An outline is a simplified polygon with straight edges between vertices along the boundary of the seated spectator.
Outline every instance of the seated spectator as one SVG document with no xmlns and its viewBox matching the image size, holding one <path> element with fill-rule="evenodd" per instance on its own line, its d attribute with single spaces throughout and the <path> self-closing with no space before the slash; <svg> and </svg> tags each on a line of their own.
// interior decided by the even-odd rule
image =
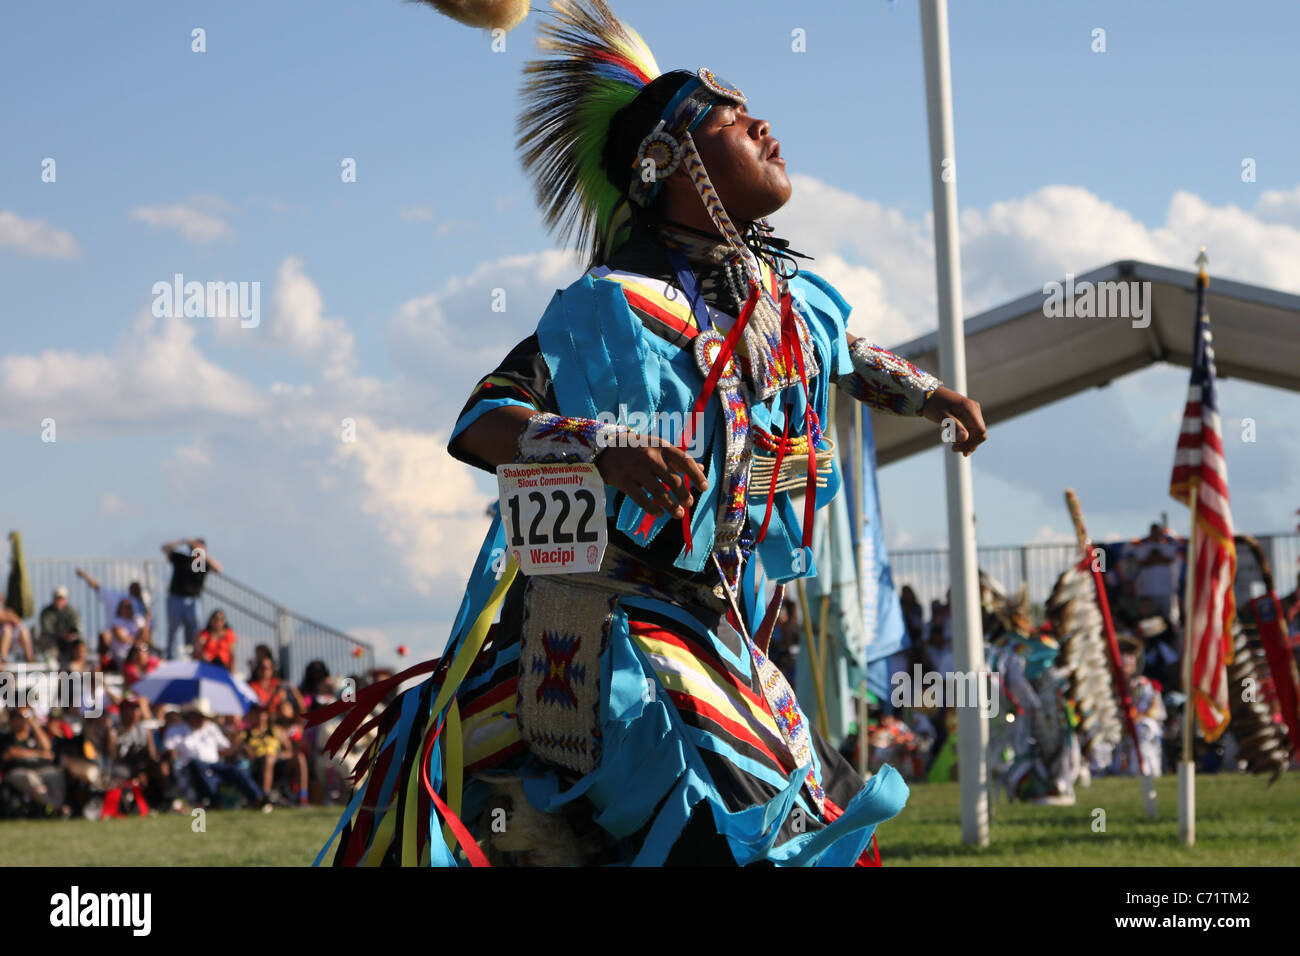
<svg viewBox="0 0 1300 956">
<path fill-rule="evenodd" d="M 148 640 L 151 636 L 151 614 L 147 597 L 138 582 L 132 582 L 128 590 L 124 592 L 104 587 L 81 568 L 75 572 L 95 591 L 105 609 L 108 620 L 106 628 L 101 634 L 101 649 L 113 662 L 104 661 L 105 668 L 119 669 L 134 641 L 142 637 Z"/>
<path fill-rule="evenodd" d="M 53 650 L 57 653 L 60 665 L 65 663 L 72 641 L 80 637 L 81 627 L 79 614 L 68 602 L 68 589 L 60 585 L 53 593 L 51 604 L 42 609 L 38 618 L 39 626 L 38 642 L 43 649 Z"/>
<path fill-rule="evenodd" d="M 140 784 L 149 805 L 160 807 L 168 802 L 172 788 L 170 766 L 157 746 L 154 735 L 144 725 L 145 710 L 137 700 L 126 700 L 119 708 L 119 724 L 114 769 L 114 775 Z"/>
<path fill-rule="evenodd" d="M 58 762 L 64 769 L 68 788 L 68 802 L 73 814 L 79 814 L 94 794 L 100 793 L 108 787 L 112 756 L 116 746 L 115 731 L 107 712 L 97 716 L 84 718 L 80 732 L 71 738 L 55 742 L 54 748 Z"/>
<path fill-rule="evenodd" d="M 271 658 L 264 657 L 255 661 L 253 670 L 250 674 L 249 681 L 250 686 L 258 696 L 260 705 L 273 712 L 277 710 L 280 702 L 287 699 L 292 701 L 298 710 L 305 709 L 304 702 L 296 688 L 281 679 Z"/>
<path fill-rule="evenodd" d="M 332 767 L 336 765 L 321 748 L 338 723 L 328 722 L 304 730 L 302 749 L 308 762 L 308 786 L 310 803 L 318 805 L 324 802 L 326 782 Z M 304 714 L 337 700 L 334 684 L 326 664 L 319 660 L 313 660 L 307 665 L 299 690 Z"/>
<path fill-rule="evenodd" d="M 210 718 L 211 710 L 206 700 L 200 699 L 182 709 L 182 724 L 168 731 L 163 743 L 172 754 L 175 773 L 188 776 L 200 801 L 210 807 L 218 806 L 219 787 L 222 782 L 230 783 L 244 796 L 250 805 L 265 805 L 265 795 L 242 766 L 232 760 L 239 750 Z"/>
<path fill-rule="evenodd" d="M 62 708 L 52 708 L 49 712 L 48 717 L 45 722 L 44 730 L 51 737 L 52 742 L 60 740 L 71 739 L 77 735 L 79 731 L 72 723 L 67 712 Z"/>
<path fill-rule="evenodd" d="M 135 644 L 142 640 L 147 643 L 150 639 L 150 630 L 144 617 L 136 615 L 131 600 L 124 598 L 117 607 L 108 623 L 106 631 L 111 659 L 118 668 L 123 664 L 128 653 Z"/>
<path fill-rule="evenodd" d="M 15 636 L 23 651 L 25 662 L 35 662 L 35 656 L 32 639 L 28 629 L 19 615 L 7 607 L 0 607 L 0 664 L 8 660 Z"/>
<path fill-rule="evenodd" d="M 65 815 L 66 783 L 63 770 L 56 763 L 51 739 L 39 725 L 29 707 L 23 707 L 9 711 L 8 729 L 0 735 L 0 768 L 4 781 L 27 799 L 41 805 L 47 816 Z"/>
<path fill-rule="evenodd" d="M 299 688 L 301 694 L 307 704 L 307 710 L 314 709 L 318 706 L 334 701 L 336 690 L 326 664 L 320 660 L 313 660 L 306 666 L 303 679 Z"/>
<path fill-rule="evenodd" d="M 225 615 L 221 610 L 216 610 L 210 616 L 206 627 L 198 636 L 194 651 L 195 659 L 210 663 L 218 664 L 229 670 L 233 670 L 234 648 L 237 638 L 235 631 L 227 626 Z"/>
<path fill-rule="evenodd" d="M 250 726 L 241 734 L 244 751 L 250 761 L 253 775 L 267 795 L 271 796 L 276 775 L 296 766 L 287 740 L 283 739 L 279 730 L 272 724 L 269 711 L 263 706 L 253 706 L 248 715 Z"/>
<path fill-rule="evenodd" d="M 288 697 L 282 697 L 278 706 L 274 727 L 284 744 L 285 758 L 292 761 L 299 803 L 304 805 L 308 802 L 309 794 L 308 741 L 304 733 L 305 721 L 294 700 Z"/>
<path fill-rule="evenodd" d="M 82 569 L 77 569 L 75 573 L 81 578 L 94 590 L 110 616 L 117 613 L 122 600 L 127 599 L 131 605 L 131 617 L 141 618 L 146 626 L 152 627 L 151 598 L 138 581 L 132 582 L 125 592 L 103 587 L 100 583 Z"/>
<path fill-rule="evenodd" d="M 150 673 L 160 665 L 161 661 L 152 651 L 151 645 L 145 640 L 139 640 L 131 648 L 122 666 L 122 672 L 125 685 L 129 688 L 146 675 Z"/>
</svg>

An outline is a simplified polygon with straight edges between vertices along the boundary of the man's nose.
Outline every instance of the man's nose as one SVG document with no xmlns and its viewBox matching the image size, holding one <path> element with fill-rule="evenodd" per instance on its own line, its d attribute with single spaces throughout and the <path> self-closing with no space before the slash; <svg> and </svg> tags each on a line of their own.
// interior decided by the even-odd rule
<svg viewBox="0 0 1300 956">
<path fill-rule="evenodd" d="M 758 137 L 764 137 L 768 135 L 770 131 L 770 124 L 767 120 L 759 119 L 754 122 L 754 129 Z"/>
</svg>

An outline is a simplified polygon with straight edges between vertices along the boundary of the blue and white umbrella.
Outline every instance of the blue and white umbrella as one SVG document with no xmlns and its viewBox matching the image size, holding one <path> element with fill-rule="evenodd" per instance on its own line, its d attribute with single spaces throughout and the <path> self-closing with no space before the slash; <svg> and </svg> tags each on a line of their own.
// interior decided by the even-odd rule
<svg viewBox="0 0 1300 956">
<path fill-rule="evenodd" d="M 243 715 L 251 706 L 259 703 L 258 697 L 246 681 L 217 665 L 196 661 L 171 661 L 162 664 L 131 687 L 133 692 L 155 704 L 186 704 L 200 698 L 206 699 L 213 714 Z"/>
</svg>

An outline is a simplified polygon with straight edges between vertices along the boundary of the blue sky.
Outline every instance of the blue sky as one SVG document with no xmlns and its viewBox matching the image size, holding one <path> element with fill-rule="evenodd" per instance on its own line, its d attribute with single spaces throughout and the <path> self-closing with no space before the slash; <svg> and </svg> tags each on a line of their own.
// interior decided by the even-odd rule
<svg viewBox="0 0 1300 956">
<path fill-rule="evenodd" d="M 493 53 L 488 36 L 398 1 L 227 2 L 5 5 L 0 20 L 0 281 L 7 320 L 0 358 L 0 453 L 6 462 L 6 512 L 34 555 L 151 553 L 161 539 L 202 532 L 231 573 L 312 616 L 384 642 L 436 647 L 476 544 L 491 486 L 445 456 L 444 437 L 468 389 L 535 321 L 552 291 L 578 274 L 543 228 L 512 148 L 518 87 L 540 17 L 536 11 Z M 966 313 L 971 315 L 1059 278 L 1126 256 L 1189 269 L 1198 245 L 1209 246 L 1212 274 L 1300 292 L 1300 124 L 1294 123 L 1300 7 L 1288 2 L 1015 2 L 953 3 L 950 15 Z M 893 345 L 934 328 L 933 266 L 919 18 L 914 0 L 787 4 L 622 0 L 615 8 L 648 39 L 662 68 L 707 66 L 739 83 L 781 139 L 797 192 L 776 223 L 856 305 L 851 329 Z M 1098 533 L 1137 534 L 1162 510 L 1183 518 L 1164 492 L 1187 373 L 1162 366 L 1002 425 L 973 461 L 981 544 L 1063 538 L 1062 486 L 1076 485 Z M 1226 429 L 1246 415 L 1259 421 L 1259 441 L 1226 443 L 1238 527 L 1263 532 L 1292 526 L 1300 400 L 1274 389 L 1227 381 L 1220 396 Z M 890 544 L 927 547 L 944 540 L 942 463 L 936 451 L 881 470 L 881 490 Z M 180 272 L 188 279 L 261 282 L 263 323 L 249 330 L 228 319 L 154 319 L 151 286 Z M 505 314 L 490 311 L 491 288 L 509 291 Z M 357 442 L 339 441 L 344 418 L 357 422 Z M 340 181 L 343 159 L 356 159 L 356 183 Z M 40 441 L 44 418 L 56 420 L 57 442 Z M 205 30 L 206 53 L 191 52 L 192 29 Z M 56 161 L 56 182 L 40 181 L 45 158 Z M 1241 162 L 1254 159 L 1257 181 L 1242 182 Z M 1105 29 L 1106 52 L 1091 52 L 1095 28 Z M 806 53 L 791 51 L 793 30 L 804 30 Z"/>
</svg>

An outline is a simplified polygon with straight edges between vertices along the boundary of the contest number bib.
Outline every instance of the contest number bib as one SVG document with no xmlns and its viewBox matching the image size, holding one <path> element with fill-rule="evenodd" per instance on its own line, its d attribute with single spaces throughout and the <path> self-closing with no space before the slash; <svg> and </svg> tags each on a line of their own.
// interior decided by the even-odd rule
<svg viewBox="0 0 1300 956">
<path fill-rule="evenodd" d="M 606 507 L 603 481 L 595 465 L 588 463 L 559 463 L 555 464 L 510 464 L 498 466 L 499 503 L 509 553 L 524 574 L 534 575 L 588 572 L 598 570 L 607 544 Z"/>
</svg>

